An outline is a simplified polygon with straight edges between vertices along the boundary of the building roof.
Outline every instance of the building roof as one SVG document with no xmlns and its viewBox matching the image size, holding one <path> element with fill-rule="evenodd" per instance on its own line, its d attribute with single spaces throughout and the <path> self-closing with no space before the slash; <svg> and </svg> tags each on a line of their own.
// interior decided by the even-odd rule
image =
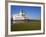
<svg viewBox="0 0 46 37">
<path fill-rule="evenodd" d="M 24 10 L 20 11 L 17 15 L 16 13 L 13 17 L 13 20 L 21 20 L 28 19 L 28 18 L 23 11 Z"/>
</svg>

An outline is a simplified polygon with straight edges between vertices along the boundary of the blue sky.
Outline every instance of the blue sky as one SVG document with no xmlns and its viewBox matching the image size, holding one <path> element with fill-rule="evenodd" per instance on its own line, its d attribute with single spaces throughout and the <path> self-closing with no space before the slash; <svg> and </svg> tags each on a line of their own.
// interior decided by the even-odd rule
<svg viewBox="0 0 46 37">
<path fill-rule="evenodd" d="M 31 6 L 23 6 L 11 5 L 11 14 L 14 15 L 18 13 L 19 13 L 20 10 L 23 10 L 25 14 L 25 15 L 31 19 L 36 20 L 40 20 L 41 14 L 41 7 Z"/>
</svg>

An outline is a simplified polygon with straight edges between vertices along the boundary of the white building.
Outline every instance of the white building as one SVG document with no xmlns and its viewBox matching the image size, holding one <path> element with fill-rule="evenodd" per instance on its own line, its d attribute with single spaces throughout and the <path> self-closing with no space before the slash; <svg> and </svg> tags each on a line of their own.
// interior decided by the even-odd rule
<svg viewBox="0 0 46 37">
<path fill-rule="evenodd" d="M 12 17 L 13 19 L 13 23 L 16 23 L 25 22 L 29 19 L 25 14 L 23 11 L 24 10 L 19 10 L 21 11 L 17 14 L 16 14 Z"/>
</svg>

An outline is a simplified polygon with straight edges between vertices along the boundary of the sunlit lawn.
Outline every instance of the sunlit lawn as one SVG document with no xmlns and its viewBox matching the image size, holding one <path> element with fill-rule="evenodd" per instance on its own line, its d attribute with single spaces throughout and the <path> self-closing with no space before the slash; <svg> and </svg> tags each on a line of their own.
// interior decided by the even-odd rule
<svg viewBox="0 0 46 37">
<path fill-rule="evenodd" d="M 11 26 L 11 31 L 21 31 L 32 30 L 40 30 L 41 29 L 41 25 L 40 21 L 33 21 L 29 22 L 21 23 L 16 23 L 12 25 Z"/>
</svg>

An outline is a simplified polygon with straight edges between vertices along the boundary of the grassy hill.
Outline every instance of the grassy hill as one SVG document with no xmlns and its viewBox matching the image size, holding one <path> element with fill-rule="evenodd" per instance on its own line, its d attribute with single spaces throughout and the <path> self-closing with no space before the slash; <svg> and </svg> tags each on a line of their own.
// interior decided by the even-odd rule
<svg viewBox="0 0 46 37">
<path fill-rule="evenodd" d="M 41 28 L 41 24 L 40 20 L 30 20 L 30 22 L 18 23 L 14 23 L 16 24 L 11 25 L 11 31 L 21 31 L 32 30 L 40 30 Z"/>
</svg>

